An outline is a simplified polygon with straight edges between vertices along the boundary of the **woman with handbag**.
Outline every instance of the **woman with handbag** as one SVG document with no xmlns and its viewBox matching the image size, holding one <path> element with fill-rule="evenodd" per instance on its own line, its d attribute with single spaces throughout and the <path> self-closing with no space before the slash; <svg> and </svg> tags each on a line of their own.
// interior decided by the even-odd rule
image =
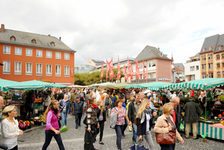
<svg viewBox="0 0 224 150">
<path fill-rule="evenodd" d="M 156 140 L 159 145 L 160 143 L 161 150 L 174 150 L 175 148 L 175 144 L 177 138 L 182 145 L 184 142 L 184 141 L 177 130 L 172 118 L 171 114 L 173 113 L 173 109 L 174 109 L 173 105 L 169 103 L 166 103 L 163 107 L 163 115 L 158 118 L 156 124 L 154 128 L 154 131 L 156 135 Z"/>
<path fill-rule="evenodd" d="M 17 139 L 19 135 L 23 135 L 23 131 L 19 129 L 18 125 L 18 121 L 14 118 L 17 117 L 17 113 L 16 106 L 14 105 L 9 105 L 3 109 L 2 116 L 1 128 L 2 136 L 1 142 L 5 149 L 6 147 L 7 149 L 8 150 L 18 150 L 18 146 Z"/>
<path fill-rule="evenodd" d="M 50 104 L 47 108 L 44 114 L 45 122 L 46 122 L 45 135 L 45 142 L 42 148 L 42 150 L 46 150 L 50 143 L 52 139 L 52 137 L 54 137 L 58 145 L 60 150 L 65 150 L 64 146 L 62 142 L 62 140 L 59 129 L 59 119 L 58 121 L 59 113 L 59 102 L 56 100 L 52 100 Z"/>
<path fill-rule="evenodd" d="M 141 142 L 143 139 L 143 137 L 146 141 L 151 150 L 155 149 L 153 139 L 152 141 L 151 129 L 153 125 L 153 116 L 155 116 L 157 115 L 155 111 L 153 114 L 153 110 L 150 107 L 150 101 L 146 99 L 145 99 L 141 104 L 136 116 L 137 132 L 139 142 Z"/>
<path fill-rule="evenodd" d="M 130 122 L 128 117 L 126 113 L 126 111 L 124 107 L 122 107 L 123 102 L 122 100 L 118 100 L 115 102 L 115 106 L 117 106 L 113 108 L 111 112 L 111 114 L 116 113 L 117 115 L 117 121 L 115 127 L 116 134 L 117 138 L 116 143 L 118 150 L 121 150 L 122 149 L 121 146 L 122 132 L 123 126 L 125 123 L 125 117 L 127 120 L 129 125 L 131 125 L 131 122 Z"/>
</svg>

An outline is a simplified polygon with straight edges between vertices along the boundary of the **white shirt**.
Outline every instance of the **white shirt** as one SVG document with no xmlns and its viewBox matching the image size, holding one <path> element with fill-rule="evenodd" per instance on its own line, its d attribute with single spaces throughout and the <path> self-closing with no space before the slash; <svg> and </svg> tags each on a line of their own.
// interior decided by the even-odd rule
<svg viewBox="0 0 224 150">
<path fill-rule="evenodd" d="M 11 122 L 7 120 L 9 119 L 4 119 L 3 121 L 2 119 L 1 127 L 1 131 L 2 135 L 1 144 L 8 147 L 8 149 L 11 149 L 18 145 L 17 140 L 19 133 L 20 130 L 18 126 L 18 121 L 14 119 L 14 120 L 16 124 L 15 124 Z"/>
<path fill-rule="evenodd" d="M 149 130 L 150 126 L 150 118 L 151 118 L 149 114 L 146 114 L 146 132 L 147 132 L 151 131 Z"/>
</svg>

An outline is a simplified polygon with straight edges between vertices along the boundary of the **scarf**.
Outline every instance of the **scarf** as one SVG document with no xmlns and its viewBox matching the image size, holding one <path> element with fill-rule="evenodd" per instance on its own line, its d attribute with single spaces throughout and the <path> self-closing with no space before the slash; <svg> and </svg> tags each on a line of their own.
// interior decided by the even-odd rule
<svg viewBox="0 0 224 150">
<path fill-rule="evenodd" d="M 144 110 L 142 115 L 141 122 L 142 123 L 145 121 L 146 115 L 147 114 L 151 115 L 150 116 L 150 120 L 152 117 L 152 110 L 149 108 Z"/>
</svg>

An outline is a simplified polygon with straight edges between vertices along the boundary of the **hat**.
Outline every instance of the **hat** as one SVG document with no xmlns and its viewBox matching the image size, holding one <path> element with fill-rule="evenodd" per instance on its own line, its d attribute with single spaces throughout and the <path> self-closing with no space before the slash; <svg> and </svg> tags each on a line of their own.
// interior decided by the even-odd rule
<svg viewBox="0 0 224 150">
<path fill-rule="evenodd" d="M 77 99 L 81 97 L 79 95 L 75 97 L 77 98 Z"/>
</svg>

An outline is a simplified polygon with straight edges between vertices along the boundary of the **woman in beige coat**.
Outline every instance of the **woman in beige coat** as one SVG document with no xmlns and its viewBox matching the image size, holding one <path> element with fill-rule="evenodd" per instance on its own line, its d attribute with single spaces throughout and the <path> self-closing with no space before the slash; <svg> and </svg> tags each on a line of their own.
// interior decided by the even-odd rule
<svg viewBox="0 0 224 150">
<path fill-rule="evenodd" d="M 171 116 L 172 112 L 173 114 L 173 109 L 174 109 L 172 104 L 166 103 L 163 107 L 163 115 L 158 118 L 156 124 L 154 128 L 154 132 L 157 133 L 167 133 L 172 130 L 176 130 L 176 137 L 181 144 L 185 143 L 184 142 L 184 141 L 177 130 L 175 125 L 174 123 L 170 123 L 171 121 L 173 122 L 173 118 Z M 175 143 L 173 144 L 160 144 L 161 150 L 174 150 L 175 148 Z"/>
</svg>

